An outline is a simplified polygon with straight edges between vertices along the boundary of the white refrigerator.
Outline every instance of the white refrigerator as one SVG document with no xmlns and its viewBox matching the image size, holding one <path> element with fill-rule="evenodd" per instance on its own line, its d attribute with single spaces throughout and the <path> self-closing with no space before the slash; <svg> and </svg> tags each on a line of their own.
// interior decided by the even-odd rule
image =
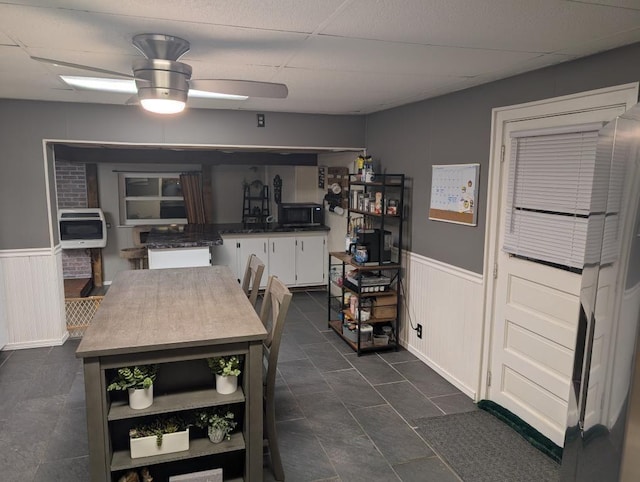
<svg viewBox="0 0 640 482">
<path fill-rule="evenodd" d="M 603 190 L 603 196 L 594 197 L 592 209 L 597 215 L 587 228 L 587 243 L 596 254 L 582 271 L 581 303 L 569 404 L 569 413 L 562 461 L 561 482 L 634 482 L 640 480 L 640 351 L 639 336 L 640 318 L 640 103 L 608 124 L 599 132 L 594 179 Z M 605 229 L 608 224 L 615 229 Z"/>
</svg>

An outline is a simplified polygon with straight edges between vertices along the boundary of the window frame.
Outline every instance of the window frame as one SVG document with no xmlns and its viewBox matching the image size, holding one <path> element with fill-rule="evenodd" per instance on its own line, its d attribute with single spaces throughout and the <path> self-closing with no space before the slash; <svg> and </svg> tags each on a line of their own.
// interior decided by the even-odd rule
<svg viewBox="0 0 640 482">
<path fill-rule="evenodd" d="M 142 219 L 128 218 L 127 205 L 127 201 L 155 201 L 159 202 L 166 201 L 182 201 L 184 204 L 184 195 L 178 196 L 163 196 L 161 188 L 162 179 L 169 178 L 180 178 L 180 172 L 120 172 L 118 175 L 118 188 L 119 208 L 120 224 L 124 226 L 151 225 L 182 224 L 187 224 L 187 218 L 146 218 Z M 133 178 L 153 178 L 157 179 L 159 189 L 157 196 L 126 196 L 126 181 Z"/>
</svg>

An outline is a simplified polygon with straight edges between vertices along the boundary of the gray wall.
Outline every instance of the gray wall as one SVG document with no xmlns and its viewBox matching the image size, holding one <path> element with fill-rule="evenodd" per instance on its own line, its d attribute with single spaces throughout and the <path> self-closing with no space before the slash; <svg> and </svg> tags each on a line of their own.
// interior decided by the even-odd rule
<svg viewBox="0 0 640 482">
<path fill-rule="evenodd" d="M 128 143 L 211 144 L 318 147 L 359 147 L 364 145 L 364 118 L 356 116 L 339 116 L 273 113 L 266 113 L 266 128 L 256 128 L 255 112 L 191 109 L 176 117 L 161 117 L 143 111 L 137 106 L 124 106 L 9 100 L 1 100 L 0 105 L 0 218 L 2 225 L 0 232 L 0 249 L 42 248 L 50 246 L 43 152 L 43 139 L 77 140 Z"/>
<path fill-rule="evenodd" d="M 429 100 L 377 113 L 367 116 L 366 135 L 367 152 L 391 172 L 405 173 L 409 178 L 410 213 L 408 247 L 412 252 L 482 274 L 486 213 L 491 123 L 492 108 L 511 105 L 636 81 L 640 80 L 640 43 L 590 57 L 558 65 Z M 436 164 L 481 163 L 478 226 L 472 227 L 428 220 L 428 210 L 431 191 L 431 165 Z"/>
</svg>

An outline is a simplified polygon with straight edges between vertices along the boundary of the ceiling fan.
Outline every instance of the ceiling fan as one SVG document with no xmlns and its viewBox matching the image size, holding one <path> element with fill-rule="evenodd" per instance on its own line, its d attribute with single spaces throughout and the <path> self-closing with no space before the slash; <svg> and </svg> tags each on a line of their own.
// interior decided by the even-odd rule
<svg viewBox="0 0 640 482">
<path fill-rule="evenodd" d="M 61 76 L 66 83 L 79 88 L 120 92 L 130 92 L 136 95 L 126 103 L 135 103 L 139 101 L 143 108 L 152 112 L 168 114 L 183 111 L 188 96 L 243 100 L 249 97 L 286 98 L 288 91 L 286 84 L 226 79 L 191 79 L 192 67 L 178 60 L 191 49 L 188 40 L 173 36 L 161 34 L 140 34 L 133 37 L 132 44 L 146 57 L 134 60 L 131 74 L 51 59 L 31 56 L 32 60 L 104 74 L 110 77 L 101 78 Z"/>
</svg>

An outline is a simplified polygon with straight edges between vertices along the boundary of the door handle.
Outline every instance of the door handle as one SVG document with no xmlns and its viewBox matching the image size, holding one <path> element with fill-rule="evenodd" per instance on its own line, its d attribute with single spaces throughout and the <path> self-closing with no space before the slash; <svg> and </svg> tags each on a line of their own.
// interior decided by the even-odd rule
<svg viewBox="0 0 640 482">
<path fill-rule="evenodd" d="M 266 242 L 263 242 L 263 251 L 266 255 L 267 251 Z"/>
<path fill-rule="evenodd" d="M 303 252 L 304 250 L 304 241 L 301 241 L 301 246 Z"/>
</svg>

